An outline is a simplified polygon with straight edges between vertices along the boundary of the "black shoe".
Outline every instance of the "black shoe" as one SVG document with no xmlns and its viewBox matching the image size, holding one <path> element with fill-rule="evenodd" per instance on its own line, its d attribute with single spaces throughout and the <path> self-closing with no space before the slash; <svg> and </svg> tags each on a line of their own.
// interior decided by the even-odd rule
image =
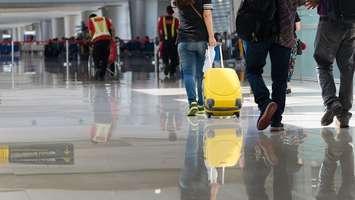
<svg viewBox="0 0 355 200">
<path fill-rule="evenodd" d="M 286 92 L 286 94 L 291 94 L 292 93 L 291 89 L 287 89 Z"/>
<path fill-rule="evenodd" d="M 348 112 L 344 112 L 340 115 L 338 115 L 336 116 L 337 120 L 338 121 L 336 121 L 339 128 L 349 128 L 349 123 L 352 116 L 352 113 Z"/>
<path fill-rule="evenodd" d="M 332 104 L 328 109 L 327 107 L 327 109 L 323 116 L 321 120 L 321 125 L 323 126 L 327 126 L 334 122 L 334 117 L 341 114 L 342 110 L 342 106 L 339 101 L 338 103 L 337 101 L 333 103 Z"/>
<path fill-rule="evenodd" d="M 270 131 L 273 132 L 278 132 L 286 130 L 284 129 L 284 125 L 281 123 L 275 123 L 277 124 L 272 123 L 271 126 Z"/>
</svg>

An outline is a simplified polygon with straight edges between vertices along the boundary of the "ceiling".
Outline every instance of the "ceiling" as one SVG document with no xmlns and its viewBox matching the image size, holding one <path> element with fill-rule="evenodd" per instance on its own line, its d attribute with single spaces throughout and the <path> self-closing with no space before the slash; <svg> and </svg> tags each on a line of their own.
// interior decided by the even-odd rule
<svg viewBox="0 0 355 200">
<path fill-rule="evenodd" d="M 69 15 L 78 14 L 83 11 L 88 10 L 95 10 L 106 5 L 111 5 L 120 4 L 123 0 L 83 0 L 67 1 L 69 0 L 56 0 L 54 3 L 53 0 L 32 0 L 28 3 L 30 1 L 18 0 L 12 0 L 11 2 L 7 2 L 0 0 L 0 29 L 15 27 L 19 26 L 26 25 L 43 20 Z"/>
</svg>

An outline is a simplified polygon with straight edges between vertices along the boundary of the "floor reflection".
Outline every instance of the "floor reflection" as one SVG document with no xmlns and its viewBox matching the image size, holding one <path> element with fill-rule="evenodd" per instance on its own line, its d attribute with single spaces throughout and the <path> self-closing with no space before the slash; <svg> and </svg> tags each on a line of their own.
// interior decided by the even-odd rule
<svg viewBox="0 0 355 200">
<path fill-rule="evenodd" d="M 248 196 L 250 200 L 265 200 L 271 198 L 267 196 L 273 196 L 273 199 L 278 200 L 289 200 L 294 199 L 293 194 L 295 182 L 295 174 L 298 173 L 303 166 L 303 162 L 299 155 L 298 149 L 305 139 L 305 136 L 302 130 L 298 130 L 290 129 L 285 131 L 272 133 L 271 135 L 266 135 L 258 131 L 253 127 L 249 127 L 245 142 L 243 171 L 245 184 Z M 267 181 L 269 175 L 272 180 Z"/>
<path fill-rule="evenodd" d="M 236 166 L 240 158 L 242 150 L 243 136 L 242 129 L 239 123 L 235 120 L 214 120 L 190 119 L 189 133 L 186 144 L 185 162 L 181 175 L 180 181 L 181 199 L 209 199 L 214 200 L 218 197 L 219 187 L 225 183 L 225 171 Z"/>
<path fill-rule="evenodd" d="M 353 146 L 352 144 L 353 140 L 350 129 L 342 129 L 336 130 L 325 128 L 321 130 L 322 137 L 326 144 L 324 159 L 320 169 L 320 173 L 319 177 L 320 179 L 318 191 L 316 199 L 319 200 L 326 200 L 330 199 L 347 200 L 354 199 L 353 193 L 354 175 L 354 159 Z M 340 175 L 341 179 L 340 184 L 336 184 L 335 179 L 337 168 L 341 169 Z M 340 167 L 338 164 L 339 161 Z"/>
<path fill-rule="evenodd" d="M 109 199 L 139 199 L 186 200 L 190 199 L 213 200 L 257 200 L 272 199 L 277 200 L 352 199 L 354 174 L 353 141 L 354 129 L 321 128 L 319 124 L 321 113 L 321 97 L 314 83 L 301 83 L 294 87 L 294 94 L 288 97 L 288 103 L 285 115 L 286 130 L 281 132 L 257 131 L 255 126 L 258 112 L 248 87 L 242 87 L 245 96 L 241 119 L 208 119 L 203 116 L 188 119 L 185 115 L 186 103 L 185 91 L 180 80 L 160 80 L 155 73 L 147 73 L 140 69 L 136 71 L 123 73 L 119 81 L 109 81 L 105 83 L 85 81 L 85 77 L 77 74 L 86 74 L 77 70 L 70 73 L 72 81 L 68 84 L 65 80 L 64 66 L 57 62 L 44 61 L 33 55 L 28 57 L 21 57 L 13 71 L 8 65 L 8 60 L 4 60 L 0 73 L 0 178 L 0 192 L 0 199 Z"/>
</svg>

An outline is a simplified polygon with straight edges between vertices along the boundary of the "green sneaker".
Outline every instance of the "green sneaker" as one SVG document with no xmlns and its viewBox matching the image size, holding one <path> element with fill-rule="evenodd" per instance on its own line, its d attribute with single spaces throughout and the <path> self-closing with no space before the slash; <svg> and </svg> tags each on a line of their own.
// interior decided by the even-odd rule
<svg viewBox="0 0 355 200">
<path fill-rule="evenodd" d="M 198 111 L 198 106 L 196 102 L 192 102 L 190 106 L 189 107 L 187 114 L 187 116 L 196 116 L 196 115 Z"/>
<path fill-rule="evenodd" d="M 203 106 L 198 106 L 198 114 L 205 114 L 205 107 Z"/>
</svg>

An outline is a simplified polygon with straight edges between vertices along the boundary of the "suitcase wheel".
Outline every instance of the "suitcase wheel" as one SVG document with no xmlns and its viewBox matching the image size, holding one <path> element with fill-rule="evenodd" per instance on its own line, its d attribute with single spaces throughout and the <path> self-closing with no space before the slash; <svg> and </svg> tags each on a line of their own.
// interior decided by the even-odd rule
<svg viewBox="0 0 355 200">
<path fill-rule="evenodd" d="M 241 118 L 240 117 L 240 112 L 237 112 L 234 114 L 237 119 Z"/>
<path fill-rule="evenodd" d="M 214 138 L 215 136 L 215 132 L 211 130 L 210 129 L 207 133 L 208 138 Z"/>
</svg>

